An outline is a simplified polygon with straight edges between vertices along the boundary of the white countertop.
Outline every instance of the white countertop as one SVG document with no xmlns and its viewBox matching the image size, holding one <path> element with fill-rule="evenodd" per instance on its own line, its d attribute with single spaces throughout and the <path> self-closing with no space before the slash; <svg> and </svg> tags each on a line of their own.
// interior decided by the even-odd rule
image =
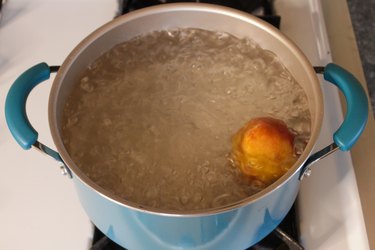
<svg viewBox="0 0 375 250">
<path fill-rule="evenodd" d="M 322 1 L 323 11 L 327 26 L 328 37 L 331 48 L 333 60 L 349 70 L 359 79 L 366 90 L 366 82 L 356 41 L 357 40 L 352 27 L 350 14 L 346 1 L 336 0 Z M 375 217 L 374 213 L 375 209 L 375 156 L 374 152 L 375 144 L 375 122 L 371 105 L 369 105 L 369 118 L 364 132 L 361 137 L 351 151 L 354 168 L 363 211 L 370 249 L 375 249 Z"/>
<path fill-rule="evenodd" d="M 350 152 L 343 152 L 339 151 L 313 164 L 311 177 L 302 180 L 298 201 L 299 226 L 302 244 L 307 249 L 321 250 L 332 249 L 342 250 L 347 249 L 369 249 L 367 236 L 358 189 L 357 182 Z M 296 0 L 280 0 L 275 2 L 278 11 L 282 17 L 281 31 L 291 38 L 302 50 L 314 66 L 323 66 L 332 61 L 332 57 L 325 22 L 319 0 L 300 1 Z M 333 141 L 332 136 L 343 120 L 343 115 L 338 90 L 334 85 L 325 82 L 320 75 L 324 97 L 324 118 L 321 133 L 316 145 L 316 150 L 322 149 Z M 283 13 L 294 13 L 291 15 L 283 15 Z"/>
<path fill-rule="evenodd" d="M 31 249 L 46 250 L 87 249 L 92 237 L 92 225 L 80 205 L 71 180 L 61 175 L 58 163 L 41 154 L 34 150 L 24 151 L 11 136 L 6 124 L 4 114 L 4 103 L 7 92 L 12 83 L 23 71 L 40 62 L 45 62 L 51 65 L 60 65 L 76 44 L 92 31 L 113 18 L 117 7 L 117 1 L 84 0 L 74 1 L 11 0 L 3 6 L 3 15 L 0 25 L 0 152 L 0 220 L 1 224 L 0 235 L 0 249 L 5 250 Z M 52 79 L 39 85 L 31 94 L 27 104 L 28 115 L 31 122 L 38 132 L 40 141 L 54 148 L 50 134 L 47 117 L 47 106 L 50 88 L 54 75 Z"/>
</svg>

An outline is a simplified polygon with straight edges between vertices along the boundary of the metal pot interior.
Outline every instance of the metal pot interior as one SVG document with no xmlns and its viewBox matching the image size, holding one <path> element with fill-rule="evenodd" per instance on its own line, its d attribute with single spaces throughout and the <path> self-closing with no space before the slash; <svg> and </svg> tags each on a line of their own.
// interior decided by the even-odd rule
<svg viewBox="0 0 375 250">
<path fill-rule="evenodd" d="M 111 194 L 94 183 L 84 175 L 71 159 L 63 144 L 61 136 L 61 122 L 64 103 L 73 85 L 77 82 L 85 68 L 102 54 L 117 44 L 132 38 L 132 37 L 156 30 L 183 28 L 191 27 L 230 33 L 240 38 L 247 37 L 254 40 L 264 48 L 275 53 L 299 83 L 307 94 L 311 116 L 311 138 L 304 152 L 292 168 L 283 177 L 262 191 L 238 203 L 229 206 L 208 211 L 187 211 L 183 214 L 190 214 L 215 213 L 220 211 L 233 209 L 255 201 L 263 196 L 268 194 L 281 185 L 298 172 L 303 163 L 307 158 L 312 150 L 320 130 L 323 113 L 322 95 L 318 79 L 311 65 L 301 51 L 287 38 L 279 31 L 272 26 L 253 16 L 229 8 L 206 4 L 184 4 L 167 4 L 138 10 L 115 19 L 95 31 L 87 37 L 71 52 L 62 65 L 53 83 L 49 101 L 49 119 L 52 136 L 55 144 L 62 158 L 66 164 L 74 173 L 74 177 L 79 179 L 109 199 L 122 205 L 138 209 L 137 204 L 133 204 Z M 145 211 L 169 214 L 176 214 L 172 211 L 160 211 L 150 208 Z"/>
</svg>

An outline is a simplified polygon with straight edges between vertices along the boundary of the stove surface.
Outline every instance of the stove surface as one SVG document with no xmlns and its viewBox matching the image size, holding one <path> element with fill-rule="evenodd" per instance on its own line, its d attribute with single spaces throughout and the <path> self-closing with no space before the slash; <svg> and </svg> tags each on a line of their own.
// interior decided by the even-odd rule
<svg viewBox="0 0 375 250">
<path fill-rule="evenodd" d="M 88 34 L 114 17 L 118 9 L 118 1 L 82 0 L 78 1 L 15 0 L 6 2 L 2 9 L 2 17 L 0 25 L 0 100 L 0 166 L 2 173 L 0 177 L 0 221 L 2 222 L 0 242 L 1 249 L 89 249 L 93 235 L 92 225 L 80 205 L 71 181 L 60 175 L 57 163 L 32 150 L 24 151 L 17 145 L 7 128 L 3 111 L 5 97 L 11 84 L 23 71 L 36 64 L 44 61 L 51 65 L 59 65 L 75 46 Z M 303 180 L 297 206 L 297 210 L 301 240 L 306 249 L 369 249 L 365 230 L 360 202 L 350 154 L 338 152 L 319 162 L 314 167 L 311 177 Z M 331 61 L 327 38 L 318 0 L 301 1 L 295 0 L 275 0 L 276 7 L 275 12 L 282 17 L 281 30 L 301 48 L 314 66 L 321 66 Z M 53 147 L 47 120 L 47 106 L 51 79 L 34 90 L 28 100 L 27 109 L 31 122 L 39 133 L 40 142 Z M 319 149 L 331 143 L 333 133 L 343 119 L 337 89 L 322 81 L 326 104 L 324 125 L 315 149 Z"/>
<path fill-rule="evenodd" d="M 278 228 L 276 229 L 262 240 L 256 244 L 246 249 L 247 250 L 303 250 L 303 247 L 297 242 L 298 238 L 298 231 L 296 225 L 296 221 L 295 206 L 293 206 L 282 222 L 280 224 Z M 93 241 L 92 245 L 90 250 L 127 250 L 111 240 L 98 229 L 95 226 Z"/>
</svg>

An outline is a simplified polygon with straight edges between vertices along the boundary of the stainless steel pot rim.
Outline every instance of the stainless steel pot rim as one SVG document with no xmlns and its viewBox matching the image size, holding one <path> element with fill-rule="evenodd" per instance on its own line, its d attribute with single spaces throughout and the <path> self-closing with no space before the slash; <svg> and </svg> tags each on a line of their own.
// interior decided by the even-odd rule
<svg viewBox="0 0 375 250">
<path fill-rule="evenodd" d="M 207 209 L 179 211 L 154 208 L 140 205 L 117 196 L 101 187 L 86 176 L 76 165 L 70 157 L 65 148 L 59 133 L 59 126 L 56 116 L 57 97 L 61 86 L 63 76 L 67 72 L 77 56 L 83 50 L 93 41 L 111 29 L 125 22 L 145 16 L 150 15 L 173 11 L 200 11 L 234 17 L 261 28 L 271 34 L 289 47 L 292 48 L 299 60 L 307 70 L 310 78 L 319 86 L 319 83 L 312 66 L 305 56 L 297 46 L 278 30 L 271 25 L 256 17 L 246 13 L 226 7 L 209 4 L 195 3 L 176 3 L 159 5 L 138 10 L 117 18 L 99 28 L 88 36 L 78 44 L 65 60 L 59 70 L 52 86 L 49 101 L 49 121 L 52 137 L 57 149 L 66 165 L 73 173 L 73 178 L 77 178 L 89 188 L 93 189 L 98 194 L 111 201 L 121 206 L 134 210 L 151 214 L 179 217 L 196 217 L 213 215 L 230 211 L 245 206 L 271 194 L 275 190 L 279 188 L 290 179 L 300 172 L 301 167 L 310 154 L 318 137 L 322 122 L 323 102 L 320 87 L 319 88 L 317 99 L 321 101 L 317 105 L 316 118 L 316 129 L 312 131 L 310 140 L 301 156 L 288 172 L 275 182 L 261 191 L 240 201 L 225 206 Z"/>
</svg>

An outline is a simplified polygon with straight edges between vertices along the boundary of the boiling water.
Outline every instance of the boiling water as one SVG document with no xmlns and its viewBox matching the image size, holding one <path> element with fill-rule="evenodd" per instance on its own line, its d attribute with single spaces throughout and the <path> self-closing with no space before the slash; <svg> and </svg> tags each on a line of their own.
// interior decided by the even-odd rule
<svg viewBox="0 0 375 250">
<path fill-rule="evenodd" d="M 251 40 L 237 38 L 228 34 L 195 29 L 181 29 L 181 30 L 153 32 L 118 45 L 98 58 L 84 73 L 65 104 L 62 130 L 65 145 L 71 157 L 83 172 L 97 184 L 123 198 L 141 205 L 174 210 L 189 210 L 209 208 L 225 205 L 241 200 L 259 191 L 261 187 L 244 179 L 238 169 L 232 166 L 228 158 L 231 148 L 231 136 L 251 118 L 262 116 L 271 116 L 283 120 L 296 134 L 296 154 L 300 154 L 309 138 L 310 130 L 310 117 L 306 96 L 301 88 L 272 52 L 262 49 Z"/>
</svg>

